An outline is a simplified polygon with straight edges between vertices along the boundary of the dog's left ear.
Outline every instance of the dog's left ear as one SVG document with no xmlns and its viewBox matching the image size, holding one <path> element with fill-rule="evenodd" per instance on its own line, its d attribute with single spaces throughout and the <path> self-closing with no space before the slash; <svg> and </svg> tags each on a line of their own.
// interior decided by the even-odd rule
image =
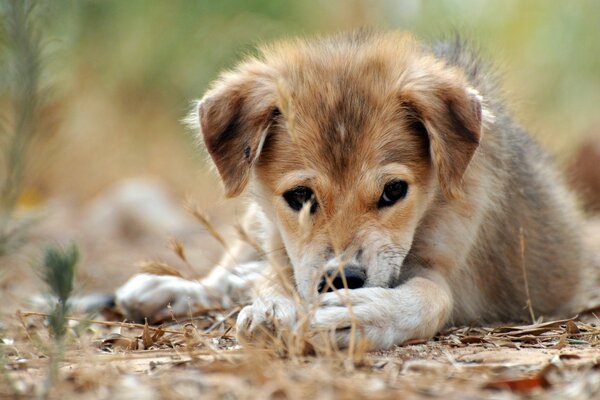
<svg viewBox="0 0 600 400">
<path fill-rule="evenodd" d="M 432 77 L 422 78 L 405 86 L 401 92 L 401 100 L 405 108 L 412 109 L 425 128 L 429 141 L 431 158 L 438 175 L 439 183 L 442 191 L 446 198 L 455 198 L 461 192 L 463 176 L 479 145 L 482 131 L 482 98 L 474 89 L 469 88 L 461 75 L 446 74 Z"/>
<path fill-rule="evenodd" d="M 226 197 L 234 197 L 240 194 L 248 183 L 252 167 L 258 158 L 271 123 L 279 112 L 276 106 L 275 89 L 268 70 L 260 62 L 242 64 L 236 71 L 225 74 L 202 99 L 198 104 L 198 119 L 202 138 L 223 182 Z"/>
</svg>

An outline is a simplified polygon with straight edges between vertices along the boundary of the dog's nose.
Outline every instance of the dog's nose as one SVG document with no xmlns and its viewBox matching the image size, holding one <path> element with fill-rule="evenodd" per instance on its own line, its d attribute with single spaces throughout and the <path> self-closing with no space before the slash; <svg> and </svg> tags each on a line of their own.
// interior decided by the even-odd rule
<svg viewBox="0 0 600 400">
<path fill-rule="evenodd" d="M 355 289 L 363 287 L 366 280 L 366 274 L 363 268 L 353 265 L 346 265 L 343 270 L 348 289 Z M 330 292 L 336 289 L 341 289 L 345 288 L 342 273 L 336 269 L 335 269 L 326 273 L 331 283 L 330 285 L 324 276 L 320 281 L 318 289 L 319 293 Z"/>
</svg>

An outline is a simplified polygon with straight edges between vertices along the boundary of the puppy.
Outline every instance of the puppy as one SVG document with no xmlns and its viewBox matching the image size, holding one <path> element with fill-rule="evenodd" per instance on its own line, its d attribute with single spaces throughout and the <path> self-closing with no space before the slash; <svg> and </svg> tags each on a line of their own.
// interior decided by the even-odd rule
<svg viewBox="0 0 600 400">
<path fill-rule="evenodd" d="M 377 350 L 412 339 L 431 337 L 447 325 L 531 320 L 540 316 L 570 316 L 575 311 L 585 258 L 579 235 L 579 220 L 574 201 L 546 155 L 508 115 L 494 77 L 460 41 L 427 46 L 402 33 L 360 32 L 310 40 L 295 40 L 276 43 L 222 75 L 198 103 L 196 117 L 203 142 L 219 174 L 228 198 L 247 192 L 251 201 L 245 224 L 246 230 L 258 236 L 259 247 L 240 241 L 203 281 L 195 282 L 171 276 L 136 275 L 117 291 L 117 304 L 131 316 L 157 320 L 212 308 L 253 301 L 240 312 L 237 323 L 238 335 L 250 339 L 261 330 L 294 329 L 303 317 L 311 330 L 332 332 L 337 346 L 348 346 L 355 335 Z"/>
</svg>

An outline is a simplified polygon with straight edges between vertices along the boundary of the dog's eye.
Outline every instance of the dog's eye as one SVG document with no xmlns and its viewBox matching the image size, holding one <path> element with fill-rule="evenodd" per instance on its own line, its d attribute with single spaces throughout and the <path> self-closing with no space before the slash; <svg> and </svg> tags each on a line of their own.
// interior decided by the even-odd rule
<svg viewBox="0 0 600 400">
<path fill-rule="evenodd" d="M 293 210 L 300 211 L 306 202 L 311 202 L 310 213 L 312 214 L 316 211 L 318 204 L 316 201 L 314 193 L 309 187 L 300 186 L 289 190 L 282 195 L 288 204 Z"/>
<path fill-rule="evenodd" d="M 382 194 L 379 200 L 378 205 L 379 208 L 387 207 L 391 206 L 406 196 L 408 189 L 408 185 L 406 181 L 400 180 L 393 180 L 395 181 L 388 182 L 385 186 Z"/>
</svg>

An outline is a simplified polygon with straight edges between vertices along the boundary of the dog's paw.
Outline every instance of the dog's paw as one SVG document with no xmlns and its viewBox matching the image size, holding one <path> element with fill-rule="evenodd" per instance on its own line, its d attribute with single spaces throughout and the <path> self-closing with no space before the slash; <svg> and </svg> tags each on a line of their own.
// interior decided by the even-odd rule
<svg viewBox="0 0 600 400">
<path fill-rule="evenodd" d="M 134 276 L 115 292 L 115 303 L 128 319 L 142 323 L 146 317 L 150 323 L 157 323 L 175 317 L 185 317 L 204 310 L 218 307 L 220 303 L 218 295 L 199 282 L 184 279 L 176 276 L 156 275 L 142 273 Z"/>
<path fill-rule="evenodd" d="M 267 339 L 277 337 L 283 332 L 292 330 L 296 322 L 296 306 L 293 300 L 282 296 L 278 296 L 272 298 L 256 299 L 253 304 L 247 306 L 242 309 L 238 316 L 236 325 L 238 338 L 244 341 L 250 341 L 258 339 Z"/>
<path fill-rule="evenodd" d="M 396 288 L 380 288 L 376 287 L 345 290 L 322 294 L 320 298 L 320 304 L 311 321 L 311 330 L 327 334 L 320 335 L 341 347 L 347 347 L 352 343 L 364 342 L 367 348 L 384 349 L 411 339 L 428 339 L 437 333 L 449 319 L 452 309 L 452 301 L 449 290 L 433 280 L 417 277 Z"/>
<path fill-rule="evenodd" d="M 393 301 L 393 294 L 389 289 L 377 288 L 367 288 L 351 290 L 341 290 L 321 295 L 320 305 L 316 310 L 310 324 L 311 329 L 314 333 L 314 340 L 315 344 L 327 345 L 327 342 L 341 348 L 349 347 L 352 341 L 357 343 L 362 341 L 366 348 L 384 349 L 409 339 L 412 333 L 410 329 L 402 323 L 403 315 L 403 310 L 397 308 Z M 414 321 L 406 321 L 408 326 Z"/>
</svg>

